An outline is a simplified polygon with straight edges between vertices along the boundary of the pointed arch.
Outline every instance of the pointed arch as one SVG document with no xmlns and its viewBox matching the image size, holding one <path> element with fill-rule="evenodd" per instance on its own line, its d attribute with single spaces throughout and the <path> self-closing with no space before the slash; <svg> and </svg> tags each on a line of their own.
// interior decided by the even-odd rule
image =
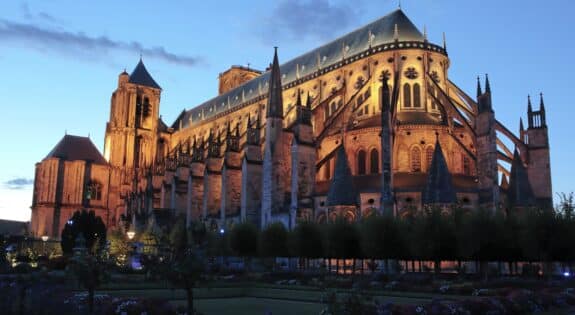
<svg viewBox="0 0 575 315">
<path fill-rule="evenodd" d="M 421 88 L 418 82 L 413 85 L 413 107 L 416 108 L 421 108 Z"/>
<path fill-rule="evenodd" d="M 365 150 L 362 149 L 358 151 L 357 158 L 357 174 L 360 175 L 365 175 L 366 173 L 366 163 L 367 155 Z"/>
<path fill-rule="evenodd" d="M 432 146 L 428 146 L 426 149 L 425 153 L 426 161 L 426 166 L 428 171 L 431 165 L 432 160 L 434 151 L 434 149 Z"/>
<path fill-rule="evenodd" d="M 404 101 L 403 107 L 409 108 L 412 106 L 411 97 L 411 88 L 409 84 L 407 83 L 405 83 L 403 87 Z"/>
<path fill-rule="evenodd" d="M 414 172 L 421 172 L 421 150 L 418 146 L 414 146 L 411 148 L 410 157 L 410 163 L 411 171 Z"/>
<path fill-rule="evenodd" d="M 379 172 L 379 153 L 377 149 L 373 148 L 370 153 L 370 173 L 373 174 L 378 174 Z"/>
</svg>

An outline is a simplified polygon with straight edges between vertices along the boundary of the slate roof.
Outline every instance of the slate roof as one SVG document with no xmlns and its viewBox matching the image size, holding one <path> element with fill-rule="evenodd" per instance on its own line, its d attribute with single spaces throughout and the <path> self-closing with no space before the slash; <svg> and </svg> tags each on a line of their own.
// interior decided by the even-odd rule
<svg viewBox="0 0 575 315">
<path fill-rule="evenodd" d="M 162 89 L 161 88 L 152 77 L 147 70 L 141 58 L 136 67 L 130 75 L 129 83 L 146 86 L 158 89 Z"/>
<path fill-rule="evenodd" d="M 395 25 L 397 25 L 399 41 L 411 41 L 424 42 L 424 36 L 402 11 L 399 9 L 335 40 L 289 61 L 280 66 L 282 76 L 281 79 L 284 86 L 296 81 L 298 77 L 303 77 L 313 73 L 320 67 L 324 69 L 336 64 L 345 58 L 359 54 L 368 50 L 370 45 L 373 47 L 395 41 L 394 34 Z M 268 93 L 270 70 L 236 88 L 209 100 L 187 111 L 184 117 L 178 118 L 183 120 L 183 127 L 200 122 L 217 114 Z"/>
<path fill-rule="evenodd" d="M 70 135 L 65 135 L 44 159 L 55 158 L 59 158 L 70 161 L 80 160 L 89 161 L 95 164 L 100 164 L 105 165 L 107 162 L 89 138 L 85 137 Z"/>
<path fill-rule="evenodd" d="M 330 184 L 327 196 L 327 206 L 349 206 L 358 204 L 358 195 L 355 189 L 351 172 L 346 155 L 345 149 L 342 144 L 337 150 L 334 175 Z"/>
<path fill-rule="evenodd" d="M 437 138 L 429 172 L 428 170 L 426 185 L 422 197 L 423 204 L 448 204 L 457 202 L 456 193 L 453 184 L 451 175 L 446 162 L 438 139 Z"/>
<path fill-rule="evenodd" d="M 513 206 L 530 206 L 535 205 L 535 198 L 528 177 L 527 171 L 521 159 L 517 150 L 515 150 L 511 168 L 509 183 L 507 190 L 508 198 L 508 202 Z"/>
</svg>

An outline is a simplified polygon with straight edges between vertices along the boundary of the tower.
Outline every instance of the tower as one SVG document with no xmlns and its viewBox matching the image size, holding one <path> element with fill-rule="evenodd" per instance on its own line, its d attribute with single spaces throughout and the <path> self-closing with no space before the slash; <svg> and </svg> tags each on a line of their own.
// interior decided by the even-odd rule
<svg viewBox="0 0 575 315">
<path fill-rule="evenodd" d="M 262 154 L 260 146 L 261 141 L 260 139 L 261 131 L 259 115 L 254 121 L 248 116 L 246 131 L 245 145 L 243 149 L 242 157 L 241 194 L 241 212 L 240 217 L 242 221 L 248 221 L 258 226 L 261 222 L 261 214 L 262 170 Z"/>
<path fill-rule="evenodd" d="M 151 165 L 155 156 L 155 142 L 158 124 L 161 88 L 151 76 L 147 70 L 141 58 L 134 71 L 129 75 L 124 71 L 120 74 L 116 91 L 112 94 L 110 116 L 106 129 L 104 152 L 104 157 L 112 166 L 127 169 L 135 169 Z"/>
<path fill-rule="evenodd" d="M 289 221 L 289 228 L 294 229 L 297 216 L 311 217 L 313 209 L 313 187 L 315 183 L 315 173 L 316 151 L 314 144 L 311 118 L 312 114 L 312 99 L 308 92 L 306 104 L 302 105 L 301 90 L 298 90 L 296 105 L 296 121 L 293 128 L 294 136 L 292 140 L 291 147 L 291 199 Z"/>
<path fill-rule="evenodd" d="M 153 166 L 157 146 L 159 119 L 159 111 L 161 92 L 161 88 L 147 70 L 141 58 L 136 67 L 130 75 L 124 70 L 119 76 L 117 89 L 113 92 L 111 100 L 110 117 L 106 125 L 104 152 L 104 157 L 111 167 L 111 184 L 109 198 L 109 205 L 118 210 L 123 203 L 126 207 L 125 211 L 129 211 L 130 205 L 140 205 L 139 198 L 135 193 L 146 188 L 145 168 Z M 115 220 L 119 219 L 117 211 Z"/>
<path fill-rule="evenodd" d="M 530 99 L 528 101 L 528 127 L 525 133 L 528 155 L 527 171 L 529 180 L 538 205 L 544 207 L 552 207 L 552 189 L 550 165 L 550 151 L 547 126 L 546 121 L 546 115 L 544 102 L 542 93 L 540 95 L 540 107 L 538 111 L 533 111 Z"/>
<path fill-rule="evenodd" d="M 281 76 L 277 52 L 276 46 L 269 79 L 269 86 L 266 109 L 266 120 L 264 149 L 262 179 L 262 199 L 261 226 L 264 227 L 270 222 L 272 215 L 281 211 L 285 210 L 285 204 L 286 179 L 288 179 L 285 173 L 285 163 L 286 155 L 284 151 L 283 116 L 283 102 Z"/>
<path fill-rule="evenodd" d="M 475 124 L 475 130 L 477 137 L 476 143 L 477 153 L 477 172 L 478 176 L 479 204 L 489 209 L 495 210 L 499 202 L 499 197 L 497 152 L 497 140 L 495 128 L 496 124 L 495 115 L 492 107 L 492 103 L 490 83 L 486 75 L 485 92 L 481 94 L 481 87 L 478 81 L 477 97 L 478 109 Z"/>
</svg>

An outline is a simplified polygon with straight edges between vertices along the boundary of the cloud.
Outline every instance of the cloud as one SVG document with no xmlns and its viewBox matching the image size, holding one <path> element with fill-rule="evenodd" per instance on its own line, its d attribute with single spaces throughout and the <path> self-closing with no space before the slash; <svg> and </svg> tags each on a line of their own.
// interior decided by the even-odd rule
<svg viewBox="0 0 575 315">
<path fill-rule="evenodd" d="M 358 17 L 360 8 L 361 1 L 356 1 L 352 7 L 349 4 L 337 3 L 327 0 L 281 0 L 277 5 L 270 16 L 264 19 L 265 23 L 263 27 L 260 24 L 262 39 L 267 42 L 276 41 L 281 38 L 287 37 L 290 39 L 304 39 L 308 37 L 319 39 L 328 39 L 347 27 L 353 21 Z"/>
<path fill-rule="evenodd" d="M 25 178 L 15 178 L 4 182 L 4 186 L 9 189 L 14 190 L 18 190 L 22 189 L 27 188 L 33 185 L 34 181 L 33 179 Z"/>
<path fill-rule="evenodd" d="M 62 54 L 71 55 L 91 61 L 103 57 L 108 51 L 123 51 L 137 54 L 142 53 L 145 57 L 153 58 L 174 64 L 185 66 L 195 66 L 203 61 L 200 57 L 181 55 L 170 52 L 163 47 L 146 47 L 142 43 L 135 41 L 129 42 L 113 40 L 105 36 L 93 37 L 81 32 L 73 32 L 49 29 L 33 24 L 20 23 L 7 20 L 0 19 L 0 41 L 6 41 L 24 44 L 44 52 L 50 52 Z"/>
<path fill-rule="evenodd" d="M 57 24 L 61 22 L 53 16 L 47 13 L 42 11 L 38 12 L 38 14 L 33 14 L 28 5 L 27 2 L 23 2 L 20 6 L 20 10 L 23 18 L 27 20 L 36 20 L 48 22 L 55 24 Z"/>
</svg>

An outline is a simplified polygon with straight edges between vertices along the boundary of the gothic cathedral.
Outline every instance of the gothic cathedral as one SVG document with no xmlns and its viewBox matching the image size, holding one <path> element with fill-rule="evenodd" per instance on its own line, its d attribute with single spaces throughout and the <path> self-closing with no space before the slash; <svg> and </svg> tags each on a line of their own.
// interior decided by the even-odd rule
<svg viewBox="0 0 575 315">
<path fill-rule="evenodd" d="M 478 81 L 476 97 L 471 97 L 447 77 L 450 64 L 445 43 L 439 45 L 429 42 L 425 30 L 422 34 L 401 10 L 397 10 L 372 23 L 281 65 L 276 50 L 270 68 L 263 72 L 236 65 L 220 75 L 219 95 L 189 110 L 184 110 L 170 126 L 164 123 L 159 114 L 162 89 L 149 73 L 141 60 L 131 74 L 121 73 L 111 100 L 110 118 L 107 122 L 103 156 L 88 138 L 66 135 L 44 159 L 36 165 L 31 227 L 35 236 L 48 235 L 57 238 L 74 211 L 83 208 L 94 210 L 108 226 L 149 224 L 168 225 L 177 220 L 206 220 L 211 228 L 219 229 L 247 220 L 261 228 L 273 222 L 281 222 L 290 229 L 301 220 L 327 221 L 339 216 L 352 220 L 376 214 L 403 216 L 428 206 L 516 210 L 531 207 L 552 207 L 552 194 L 548 135 L 543 97 L 537 111 L 528 99 L 527 128 L 520 122 L 518 136 L 497 120 L 492 103 L 490 82 L 486 76 L 484 84 Z"/>
</svg>

